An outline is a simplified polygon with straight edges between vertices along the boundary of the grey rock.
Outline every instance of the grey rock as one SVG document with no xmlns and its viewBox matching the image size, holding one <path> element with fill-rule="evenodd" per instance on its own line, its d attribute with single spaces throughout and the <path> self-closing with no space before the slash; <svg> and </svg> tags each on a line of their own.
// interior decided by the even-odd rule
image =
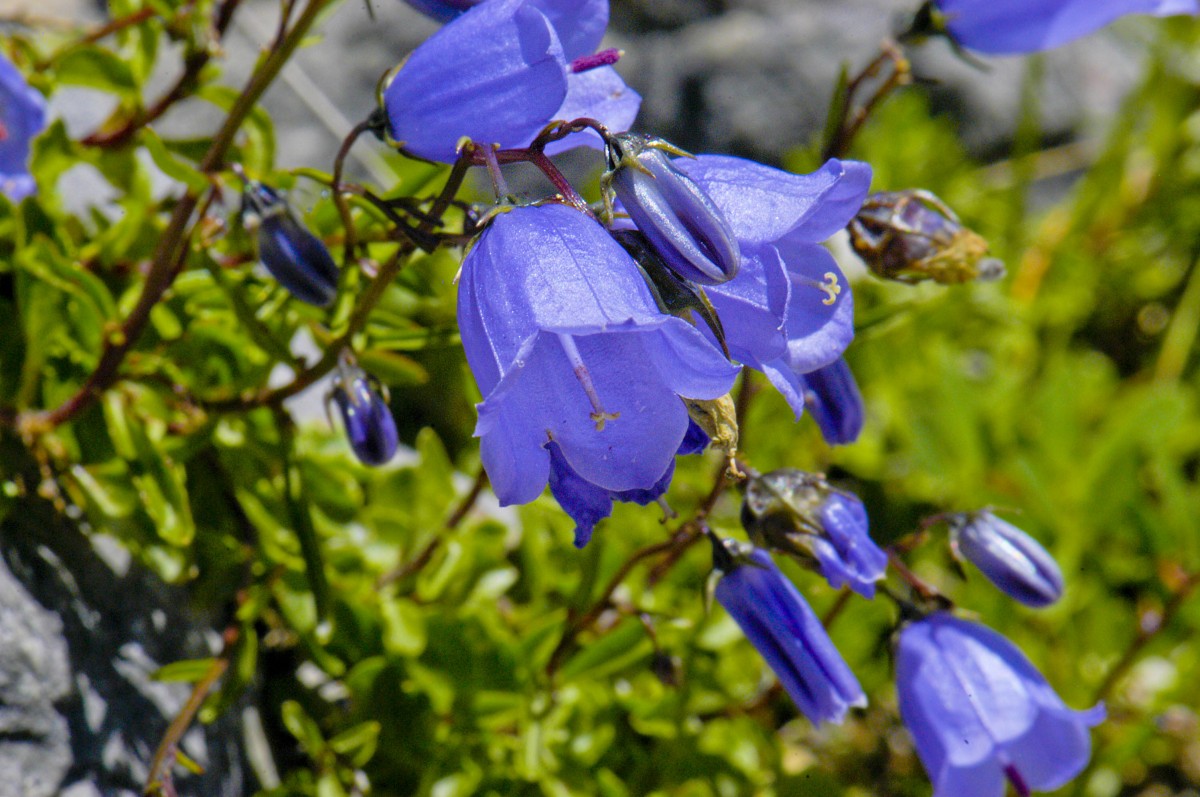
<svg viewBox="0 0 1200 797">
<path fill-rule="evenodd" d="M 162 665 L 178 660 L 213 655 L 211 625 L 187 610 L 188 596 L 110 552 L 107 561 L 90 544 L 86 535 L 44 504 L 30 502 L 0 524 L 0 750 L 0 797 L 40 797 L 64 793 L 73 795 L 140 796 L 148 775 L 150 762 L 166 728 L 190 694 L 189 684 L 156 682 L 149 676 Z M 240 749 L 237 713 L 231 711 L 209 726 L 194 725 L 181 741 L 181 749 L 205 768 L 203 776 L 176 775 L 180 794 L 238 797 L 246 792 L 247 774 Z"/>
</svg>

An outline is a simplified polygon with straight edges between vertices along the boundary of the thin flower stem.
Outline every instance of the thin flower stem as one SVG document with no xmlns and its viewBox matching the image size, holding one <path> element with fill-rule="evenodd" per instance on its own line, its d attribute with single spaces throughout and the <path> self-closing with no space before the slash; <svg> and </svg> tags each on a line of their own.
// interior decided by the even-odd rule
<svg viewBox="0 0 1200 797">
<path fill-rule="evenodd" d="M 171 772 L 176 757 L 178 744 L 190 726 L 209 693 L 228 669 L 241 634 L 240 625 L 235 621 L 226 628 L 223 634 L 222 652 L 212 662 L 205 673 L 196 683 L 187 701 L 168 727 L 153 757 L 143 793 L 149 797 L 168 797 L 175 794 Z M 239 604 L 244 601 L 243 593 L 239 598 Z"/>
<path fill-rule="evenodd" d="M 911 66 L 900 48 L 893 42 L 886 40 L 882 43 L 880 54 L 859 73 L 847 83 L 838 106 L 840 117 L 835 124 L 832 120 L 828 128 L 833 131 L 822 152 L 823 159 L 844 157 L 848 152 L 856 136 L 870 116 L 884 99 L 897 89 L 912 82 Z M 868 81 L 878 76 L 883 69 L 890 65 L 891 71 L 871 96 L 860 106 L 853 106 L 856 96 Z"/>
<path fill-rule="evenodd" d="M 391 584 L 405 579 L 420 572 L 430 561 L 440 546 L 444 536 L 440 534 L 432 540 L 413 558 L 379 577 L 376 583 L 376 588 L 381 589 Z M 443 531 L 452 531 L 462 522 L 472 509 L 488 482 L 486 471 L 480 467 L 469 491 L 447 519 L 443 527 Z"/>
<path fill-rule="evenodd" d="M 342 221 L 345 232 L 343 266 L 348 269 L 353 259 L 357 241 L 357 234 L 349 205 L 344 196 L 345 187 L 342 182 L 345 162 L 352 146 L 363 133 L 372 129 L 373 122 L 370 118 L 357 124 L 344 139 L 335 157 L 332 178 L 332 196 Z"/>
<path fill-rule="evenodd" d="M 1169 626 L 1182 607 L 1200 585 L 1200 571 L 1196 571 L 1187 576 L 1173 591 L 1161 614 L 1151 626 L 1140 625 L 1137 633 L 1121 656 L 1108 672 L 1095 693 L 1092 703 L 1107 699 L 1114 688 L 1133 665 L 1147 645 Z"/>
</svg>

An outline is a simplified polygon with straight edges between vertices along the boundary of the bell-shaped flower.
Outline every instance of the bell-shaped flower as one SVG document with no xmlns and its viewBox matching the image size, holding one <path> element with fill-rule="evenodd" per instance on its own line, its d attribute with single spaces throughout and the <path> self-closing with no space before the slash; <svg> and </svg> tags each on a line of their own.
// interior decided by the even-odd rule
<svg viewBox="0 0 1200 797">
<path fill-rule="evenodd" d="M 678 170 L 667 155 L 670 148 L 663 141 L 633 134 L 611 136 L 608 145 L 608 169 L 605 180 L 633 222 L 668 266 L 679 276 L 700 284 L 713 285 L 727 282 L 736 276 L 739 265 L 738 247 L 724 215 L 696 182 Z"/>
<path fill-rule="evenodd" d="M 1028 53 L 1052 49 L 1089 34 L 1128 14 L 1146 14 L 1158 16 L 1196 15 L 1200 10 L 1197 0 L 932 0 L 918 15 L 919 26 L 915 33 L 947 32 L 957 45 L 977 52 L 1000 55 Z"/>
<path fill-rule="evenodd" d="M 343 359 L 335 376 L 335 383 L 329 397 L 338 408 L 348 440 L 356 456 L 365 464 L 375 466 L 384 464 L 392 459 L 398 448 L 398 433 L 394 418 L 386 401 L 372 379 L 360 369 Z"/>
<path fill-rule="evenodd" d="M 849 708 L 866 706 L 867 699 L 858 681 L 836 648 L 816 615 L 792 583 L 778 568 L 765 551 L 741 545 L 734 541 L 713 539 L 714 566 L 721 574 L 714 596 L 738 624 L 747 638 L 768 664 L 799 709 L 812 723 L 831 722 L 840 723 Z"/>
<path fill-rule="evenodd" d="M 741 252 L 741 268 L 734 280 L 705 289 L 724 325 L 727 345 L 734 359 L 764 372 L 786 399 L 799 419 L 807 402 L 801 376 L 836 361 L 853 338 L 853 303 L 847 280 L 822 242 L 843 228 L 858 211 L 868 191 L 871 177 L 870 167 L 860 162 L 831 160 L 811 175 L 796 175 L 736 157 L 703 155 L 693 159 L 679 158 L 672 163 L 705 191 L 728 221 Z"/>
<path fill-rule="evenodd" d="M 752 477 L 747 481 L 741 517 L 744 528 L 757 545 L 785 553 L 818 570 L 835 589 L 846 585 L 866 598 L 874 598 L 875 582 L 884 579 L 888 558 L 869 536 L 868 519 L 863 503 L 853 494 L 833 488 L 822 475 L 787 468 Z"/>
<path fill-rule="evenodd" d="M 399 67 L 382 95 L 391 137 L 410 154 L 436 161 L 453 162 L 462 139 L 507 148 L 526 146 L 550 121 L 589 117 L 600 121 L 613 130 L 625 130 L 634 121 L 641 97 L 627 87 L 612 68 L 616 52 L 596 53 L 608 21 L 608 0 L 488 0 L 465 11 L 417 48 Z M 551 153 L 582 144 L 600 148 L 600 137 L 590 132 L 567 137 L 546 149 Z"/>
<path fill-rule="evenodd" d="M 948 518 L 951 531 L 951 543 L 955 552 L 979 568 L 992 583 L 1010 597 L 1032 607 L 1044 607 L 1057 601 L 1063 593 L 1064 579 L 1058 564 L 1042 545 L 1025 532 L 986 510 L 956 515 Z"/>
<path fill-rule="evenodd" d="M 844 358 L 840 357 L 831 363 L 804 374 L 800 379 L 803 385 L 805 405 L 818 425 L 826 442 L 832 445 L 841 445 L 855 442 L 863 427 L 865 412 L 864 403 L 853 374 Z"/>
<path fill-rule="evenodd" d="M 1102 704 L 1081 712 L 1068 708 L 1021 651 L 1001 635 L 985 627 L 941 612 L 903 626 L 899 637 L 896 670 L 900 714 L 916 743 L 917 751 L 934 786 L 934 797 L 1004 797 L 1007 779 L 1020 795 L 1057 789 L 1082 772 L 1090 757 L 1089 729 L 1104 720 L 1105 712 Z"/>
<path fill-rule="evenodd" d="M 693 325 L 659 311 L 633 260 L 596 220 L 576 209 L 555 203 L 500 213 L 479 236 L 463 261 L 458 298 L 458 319 L 467 359 L 483 397 L 475 433 L 481 440 L 481 458 L 501 504 L 526 503 L 539 495 L 550 477 L 551 457 L 546 444 L 554 442 L 572 471 L 588 483 L 613 492 L 653 488 L 664 475 L 690 426 L 682 397 L 707 400 L 727 394 L 738 372 Z"/>
<path fill-rule="evenodd" d="M 257 243 L 259 259 L 271 275 L 295 297 L 307 303 L 323 307 L 329 306 L 336 298 L 339 274 L 338 269 L 324 243 L 310 232 L 294 215 L 286 200 L 274 190 L 256 181 L 248 181 L 243 196 L 243 219 L 252 226 L 257 225 Z"/>
<path fill-rule="evenodd" d="M 31 140 L 45 128 L 45 101 L 41 94 L 29 86 L 22 75 L 12 63 L 0 53 L 0 192 L 15 202 L 31 194 L 37 188 L 29 170 Z"/>
</svg>

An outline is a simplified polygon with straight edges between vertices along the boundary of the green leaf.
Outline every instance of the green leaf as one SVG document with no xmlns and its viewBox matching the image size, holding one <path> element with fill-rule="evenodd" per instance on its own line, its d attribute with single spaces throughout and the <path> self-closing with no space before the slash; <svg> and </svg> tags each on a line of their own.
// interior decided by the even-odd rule
<svg viewBox="0 0 1200 797">
<path fill-rule="evenodd" d="M 212 658 L 204 659 L 182 660 L 162 666 L 151 675 L 153 679 L 162 682 L 181 682 L 194 683 L 208 674 L 216 660 Z"/>
<path fill-rule="evenodd" d="M 62 56 L 55 65 L 55 75 L 58 83 L 83 86 L 109 92 L 131 100 L 138 99 L 138 87 L 132 71 L 126 61 L 109 51 L 97 46 L 85 45 L 73 49 Z"/>
</svg>

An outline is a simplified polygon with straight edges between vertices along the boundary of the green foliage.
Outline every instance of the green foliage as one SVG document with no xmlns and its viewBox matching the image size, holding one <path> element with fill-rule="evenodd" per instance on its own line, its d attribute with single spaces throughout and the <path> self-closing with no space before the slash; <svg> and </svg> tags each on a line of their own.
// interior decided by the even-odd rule
<svg viewBox="0 0 1200 797">
<path fill-rule="evenodd" d="M 329 312 L 295 302 L 255 264 L 254 242 L 237 217 L 238 179 L 222 164 L 233 161 L 270 186 L 320 190 L 333 180 L 326 171 L 278 172 L 272 119 L 252 103 L 223 155 L 212 138 L 167 139 L 148 124 L 145 85 L 171 41 L 201 62 L 180 91 L 222 115 L 238 113 L 241 90 L 217 83 L 210 3 L 111 2 L 113 17 L 152 12 L 101 43 L 19 40 L 10 49 L 39 66 L 38 86 L 82 85 L 116 97 L 114 116 L 89 140 L 73 140 L 57 121 L 36 142 L 32 166 L 41 191 L 18 206 L 0 198 L 0 403 L 5 421 L 1 511 L 48 499 L 89 532 L 110 535 L 166 580 L 190 584 L 197 605 L 231 611 L 237 642 L 219 656 L 228 669 L 199 717 L 205 721 L 249 691 L 260 703 L 282 782 L 264 783 L 263 795 L 510 795 L 923 795 L 929 787 L 897 718 L 887 648 L 895 608 L 852 598 L 831 632 L 873 700 L 842 727 L 815 729 L 797 714 L 729 617 L 704 605 L 709 553 L 690 544 L 628 564 L 697 516 L 722 465 L 715 454 L 681 460 L 669 498 L 680 518 L 663 521 L 654 509 L 620 504 L 584 552 L 572 547 L 571 524 L 548 496 L 520 509 L 497 507 L 486 491 L 462 512 L 480 463 L 472 436 L 475 400 L 454 322 L 456 250 L 414 254 L 381 204 L 358 192 L 345 197 L 361 248 L 345 261 L 343 216 L 325 195 L 303 219 L 343 264 L 341 299 Z M 847 355 L 867 397 L 868 427 L 858 444 L 830 450 L 808 418 L 795 425 L 782 399 L 763 388 L 750 405 L 740 447 L 755 467 L 821 469 L 865 498 L 877 541 L 900 541 L 929 513 L 993 506 L 1020 512 L 1018 523 L 1053 550 L 1070 582 L 1065 600 L 1043 613 L 1016 609 L 974 572 L 961 580 L 936 536 L 910 560 L 918 574 L 1020 644 L 1073 706 L 1088 706 L 1112 669 L 1200 567 L 1200 402 L 1195 341 L 1200 330 L 1200 93 L 1195 80 L 1200 28 L 1170 26 L 1104 143 L 1085 130 L 1084 147 L 1047 152 L 1024 134 L 1011 161 L 976 164 L 917 88 L 898 93 L 872 116 L 851 153 L 873 164 L 876 190 L 928 187 L 948 202 L 1009 266 L 1005 281 L 948 288 L 855 280 L 859 336 Z M 1200 608 L 1187 603 L 1109 692 L 1111 721 L 1099 729 L 1094 767 L 1065 792 L 1100 797 L 1147 792 L 1156 783 L 1200 778 L 1193 759 Z M 391 467 L 370 471 L 352 458 L 339 430 L 316 418 L 296 426 L 267 382 L 278 368 L 303 376 L 313 366 L 291 351 L 299 336 L 330 352 L 349 344 L 361 365 L 387 385 L 406 449 Z M 68 209 L 73 169 L 92 169 L 111 187 L 112 202 L 76 215 Z M 384 193 L 431 197 L 446 170 L 407 162 Z M 136 342 L 124 339 L 153 273 L 172 274 Z M 164 682 L 203 682 L 218 658 L 170 663 L 156 674 Z M 739 535 L 737 492 L 725 492 L 706 517 L 718 533 Z M 820 614 L 836 609 L 840 597 L 810 573 L 789 570 Z M 1036 178 L 1066 155 L 1082 174 L 1060 198 Z M 179 250 L 163 248 L 182 195 L 200 206 Z M 88 392 L 111 350 L 130 344 L 109 384 Z M 77 400 L 86 406 L 61 423 L 42 414 Z M 168 197 L 152 189 L 154 173 L 174 181 Z"/>
</svg>

